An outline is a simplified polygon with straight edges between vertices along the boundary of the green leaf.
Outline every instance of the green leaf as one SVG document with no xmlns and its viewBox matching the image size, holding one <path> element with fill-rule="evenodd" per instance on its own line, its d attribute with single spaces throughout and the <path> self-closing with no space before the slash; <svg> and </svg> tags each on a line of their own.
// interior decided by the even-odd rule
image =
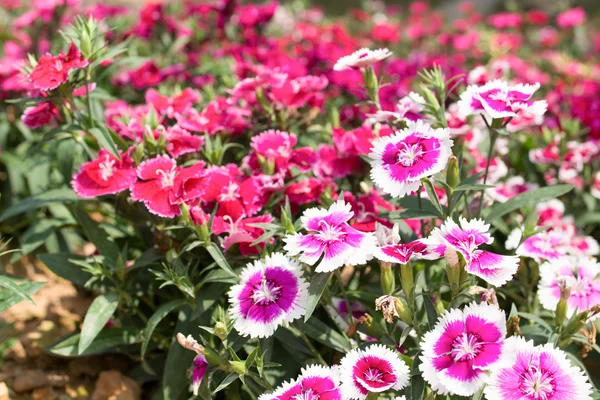
<svg viewBox="0 0 600 400">
<path fill-rule="evenodd" d="M 148 321 L 143 335 L 144 339 L 142 343 L 141 350 L 141 355 L 142 359 L 144 358 L 146 351 L 151 339 L 153 333 L 155 329 L 162 320 L 170 313 L 186 303 L 182 300 L 174 300 L 167 303 L 161 305 L 153 314 Z"/>
<path fill-rule="evenodd" d="M 495 187 L 494 185 L 480 184 L 460 184 L 453 190 L 457 192 L 460 191 L 478 191 Z"/>
<path fill-rule="evenodd" d="M 29 254 L 44 244 L 45 241 L 55 232 L 57 227 L 61 226 L 64 222 L 54 219 L 49 218 L 47 219 L 43 219 L 32 223 L 20 238 L 21 255 L 25 255 Z"/>
<path fill-rule="evenodd" d="M 219 247 L 214 243 L 212 243 L 206 247 L 207 250 L 219 267 L 221 268 L 232 276 L 237 277 L 237 276 L 225 258 Z"/>
<path fill-rule="evenodd" d="M 439 199 L 432 183 L 429 179 L 426 178 L 422 180 L 422 181 L 430 201 L 433 205 L 440 215 L 443 215 L 443 209 L 440 203 Z M 422 198 L 421 201 L 423 200 Z"/>
<path fill-rule="evenodd" d="M 438 315 L 430 296 L 424 293 L 423 297 L 424 301 L 424 305 L 428 321 L 429 329 L 431 330 L 433 329 L 438 318 Z"/>
<path fill-rule="evenodd" d="M 420 353 L 415 358 L 412 365 L 411 369 L 410 390 L 410 394 L 411 400 L 422 400 L 424 395 L 425 384 L 421 373 L 419 370 L 419 365 L 421 364 Z"/>
<path fill-rule="evenodd" d="M 206 312 L 212 308 L 219 300 L 223 294 L 226 290 L 227 285 L 220 283 L 214 283 L 212 284 L 208 284 L 202 287 L 199 291 L 196 296 L 196 305 L 190 316 L 190 320 L 195 320 L 199 318 Z"/>
<path fill-rule="evenodd" d="M 350 351 L 352 348 L 350 341 L 330 326 L 315 318 L 312 318 L 306 322 L 299 324 L 301 331 L 305 333 L 306 335 L 327 346 L 343 353 Z"/>
<path fill-rule="evenodd" d="M 308 321 L 311 316 L 316 308 L 327 284 L 333 272 L 329 273 L 315 273 L 312 278 L 309 288 L 308 293 L 308 297 L 306 307 L 306 311 L 304 317 L 304 322 Z"/>
<path fill-rule="evenodd" d="M 84 262 L 88 259 L 84 256 L 72 254 L 63 254 L 59 253 L 57 254 L 42 254 L 38 255 L 39 260 L 43 263 L 53 272 L 57 275 L 74 283 L 80 286 L 84 286 L 86 283 L 92 276 L 91 274 L 83 270 L 81 266 L 75 262 Z"/>
<path fill-rule="evenodd" d="M 115 292 L 107 292 L 96 297 L 90 306 L 87 312 L 83 322 L 80 339 L 78 347 L 78 351 L 80 355 L 88 348 L 95 338 L 102 330 L 106 324 L 113 315 L 119 303 L 119 295 Z"/>
<path fill-rule="evenodd" d="M 230 374 L 226 376 L 223 380 L 213 392 L 213 394 L 218 392 L 224 389 L 236 380 L 239 376 L 236 372 L 231 372 Z"/>
<path fill-rule="evenodd" d="M 27 292 L 23 289 L 11 278 L 7 276 L 0 275 L 0 286 L 5 288 L 6 291 L 11 291 L 15 294 L 20 297 L 24 300 L 28 300 L 30 303 L 34 304 L 33 300 Z"/>
<path fill-rule="evenodd" d="M 562 196 L 572 190 L 574 186 L 567 184 L 551 186 L 528 191 L 518 195 L 503 203 L 498 204 L 493 207 L 485 219 L 488 221 L 492 221 L 520 208 Z"/>
<path fill-rule="evenodd" d="M 18 286 L 21 292 L 21 294 L 9 289 L 5 289 L 0 292 L 0 312 L 4 311 L 10 307 L 19 303 L 24 299 L 23 293 L 25 294 L 25 298 L 30 298 L 34 294 L 46 284 L 46 282 L 24 282 Z"/>
<path fill-rule="evenodd" d="M 140 343 L 142 340 L 139 328 L 108 328 L 99 333 L 91 344 L 83 353 L 79 353 L 78 348 L 80 341 L 80 333 L 72 335 L 49 348 L 46 351 L 54 355 L 65 357 L 74 357 L 87 356 L 97 354 L 102 354 L 108 352 L 117 352 L 122 351 L 124 347 Z"/>
<path fill-rule="evenodd" d="M 99 128 L 100 127 L 96 127 L 89 129 L 89 134 L 92 134 L 97 141 L 100 147 L 106 149 L 117 158 L 120 158 L 116 145 L 109 131 L 105 127 Z"/>
<path fill-rule="evenodd" d="M 119 248 L 111 237 L 79 207 L 75 207 L 74 211 L 74 215 L 80 224 L 84 232 L 88 238 L 95 246 L 108 264 L 114 268 L 119 267 L 119 261 L 121 257 L 120 249 Z"/>
<path fill-rule="evenodd" d="M 61 203 L 72 202 L 78 200 L 76 195 L 71 188 L 64 187 L 64 188 L 50 190 L 27 198 L 22 200 L 5 210 L 0 216 L 0 223 L 11 217 L 27 211 L 33 210 L 52 203 Z"/>
</svg>

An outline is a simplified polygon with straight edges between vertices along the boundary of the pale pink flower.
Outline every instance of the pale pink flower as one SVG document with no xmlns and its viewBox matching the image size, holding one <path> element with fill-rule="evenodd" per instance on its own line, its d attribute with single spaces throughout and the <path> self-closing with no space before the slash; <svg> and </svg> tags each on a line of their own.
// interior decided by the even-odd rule
<svg viewBox="0 0 600 400">
<path fill-rule="evenodd" d="M 296 233 L 283 239 L 286 243 L 284 249 L 292 256 L 300 254 L 300 260 L 310 265 L 314 265 L 320 260 L 315 270 L 317 272 L 330 272 L 346 264 L 359 265 L 364 264 L 372 258 L 375 247 L 375 238 L 372 234 L 359 231 L 351 227 L 348 222 L 355 215 L 351 210 L 351 205 L 339 199 L 336 203 L 332 204 L 328 210 L 316 208 L 307 209 L 301 218 L 302 226 L 311 233 L 305 234 Z"/>
<path fill-rule="evenodd" d="M 518 195 L 537 188 L 539 185 L 526 182 L 522 176 L 514 176 L 509 178 L 504 182 L 496 183 L 494 188 L 487 189 L 486 194 L 495 201 L 502 203 Z"/>
<path fill-rule="evenodd" d="M 534 346 L 533 342 L 520 337 L 511 337 L 505 341 L 503 351 L 499 362 L 493 369 L 490 378 L 484 391 L 486 399 L 491 400 L 548 400 L 552 399 L 569 400 L 591 400 L 592 387 L 581 369 L 572 365 L 567 358 L 566 353 L 548 344 L 541 346 Z"/>
<path fill-rule="evenodd" d="M 353 399 L 360 400 L 365 399 L 370 392 L 379 393 L 389 390 L 400 390 L 406 386 L 409 380 L 409 368 L 400 358 L 397 352 L 388 348 L 383 345 L 378 344 L 368 346 L 363 350 L 359 349 L 355 349 L 347 353 L 340 363 L 340 375 L 342 383 L 341 388 L 344 399 Z"/>
<path fill-rule="evenodd" d="M 392 52 L 386 48 L 373 50 L 362 48 L 347 56 L 340 58 L 335 64 L 333 68 L 336 71 L 341 71 L 351 69 L 359 69 L 367 67 L 392 55 Z"/>
<path fill-rule="evenodd" d="M 505 313 L 494 306 L 484 303 L 478 304 L 472 303 L 463 310 L 453 309 L 442 315 L 433 329 L 423 336 L 421 363 L 419 367 L 423 377 L 438 394 L 454 394 L 462 396 L 471 396 L 485 385 L 488 378 L 488 371 L 495 367 L 503 351 L 503 342 L 506 335 Z"/>
<path fill-rule="evenodd" d="M 554 311 L 560 299 L 560 289 L 558 283 L 558 278 L 565 277 L 573 279 L 570 295 L 567 302 L 568 306 L 567 316 L 570 317 L 576 312 L 582 312 L 596 305 L 600 304 L 600 279 L 597 274 L 600 274 L 600 265 L 595 258 L 579 257 L 564 257 L 557 260 L 550 261 L 540 265 L 540 278 L 538 296 L 543 307 L 549 310 Z"/>
<path fill-rule="evenodd" d="M 434 175 L 444 169 L 451 154 L 452 141 L 449 136 L 449 131 L 445 129 L 433 129 L 430 125 L 420 120 L 416 122 L 408 121 L 408 127 L 392 135 L 380 138 L 374 141 L 371 156 L 371 180 L 386 193 L 397 197 L 401 197 L 417 190 L 421 185 L 421 179 Z"/>
</svg>

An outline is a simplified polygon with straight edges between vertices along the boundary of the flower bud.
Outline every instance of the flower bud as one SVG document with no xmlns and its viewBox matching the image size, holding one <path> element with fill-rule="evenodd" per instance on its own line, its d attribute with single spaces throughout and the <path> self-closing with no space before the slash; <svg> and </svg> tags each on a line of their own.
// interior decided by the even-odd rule
<svg viewBox="0 0 600 400">
<path fill-rule="evenodd" d="M 90 36 L 87 31 L 86 29 L 82 29 L 80 36 L 80 48 L 81 52 L 84 57 L 84 58 L 89 59 L 92 54 L 92 45 Z"/>
<path fill-rule="evenodd" d="M 204 376 L 208 368 L 208 363 L 205 356 L 199 353 L 194 359 L 193 363 L 192 380 L 193 393 L 196 397 L 198 395 L 198 391 Z"/>
<path fill-rule="evenodd" d="M 459 172 L 458 159 L 452 155 L 448 162 L 446 176 L 446 182 L 453 190 L 457 187 L 460 181 L 460 176 Z"/>
<path fill-rule="evenodd" d="M 395 288 L 395 279 L 394 272 L 391 266 L 391 263 L 387 262 L 381 262 L 380 275 L 381 285 L 382 291 L 384 295 L 390 295 L 394 292 Z"/>
<path fill-rule="evenodd" d="M 522 334 L 520 328 L 520 317 L 518 316 L 512 316 L 507 322 L 507 333 L 508 337 L 513 336 L 522 336 Z"/>
<path fill-rule="evenodd" d="M 407 299 L 410 297 L 414 286 L 414 282 L 413 269 L 412 265 L 409 260 L 406 264 L 402 264 L 400 268 L 401 276 L 401 284 Z"/>
<path fill-rule="evenodd" d="M 409 323 L 412 321 L 412 316 L 408 307 L 406 303 L 402 300 L 396 297 L 388 295 L 384 295 L 376 299 L 375 303 L 377 311 L 381 310 L 384 316 L 384 319 L 389 323 L 393 323 L 394 317 L 399 318 L 403 321 Z"/>
<path fill-rule="evenodd" d="M 461 269 L 460 262 L 457 252 L 451 247 L 446 247 L 445 253 L 446 265 L 446 270 L 449 284 L 454 297 L 458 292 L 460 284 L 460 273 Z"/>
<path fill-rule="evenodd" d="M 557 284 L 559 288 L 560 292 L 560 298 L 555 311 L 555 323 L 558 327 L 562 326 L 566 317 L 568 310 L 568 300 L 570 296 L 572 287 L 574 282 L 574 278 L 566 276 L 561 276 L 557 278 Z"/>
<path fill-rule="evenodd" d="M 244 362 L 242 361 L 229 361 L 230 364 L 233 370 L 233 371 L 239 375 L 244 375 L 246 371 L 246 367 Z"/>
</svg>

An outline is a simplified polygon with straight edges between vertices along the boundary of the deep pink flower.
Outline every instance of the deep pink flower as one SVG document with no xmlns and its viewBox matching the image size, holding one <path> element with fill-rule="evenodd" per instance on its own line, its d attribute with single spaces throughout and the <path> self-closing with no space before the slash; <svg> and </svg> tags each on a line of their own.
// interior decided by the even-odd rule
<svg viewBox="0 0 600 400">
<path fill-rule="evenodd" d="M 239 245 L 240 253 L 245 256 L 259 254 L 260 250 L 264 248 L 265 244 L 264 241 L 253 246 L 250 245 L 260 237 L 266 230 L 254 224 L 267 224 L 273 222 L 273 217 L 269 215 L 262 215 L 248 218 L 240 217 L 235 220 L 227 215 L 222 216 L 215 216 L 212 225 L 212 232 L 218 235 L 225 233 L 229 234 L 224 240 L 222 244 L 225 251 L 227 251 L 235 244 Z"/>
<path fill-rule="evenodd" d="M 463 310 L 455 309 L 445 312 L 437 322 L 434 329 L 425 334 L 421 346 L 422 350 L 421 363 L 419 367 L 423 377 L 437 393 L 442 395 L 450 393 L 462 396 L 471 396 L 485 385 L 488 377 L 486 371 L 493 369 L 498 362 L 503 351 L 503 342 L 506 335 L 505 313 L 494 306 L 484 303 L 478 304 L 472 303 Z"/>
<path fill-rule="evenodd" d="M 309 75 L 285 81 L 282 85 L 274 87 L 270 90 L 269 97 L 275 106 L 279 109 L 284 109 L 299 108 L 308 105 L 312 107 L 319 107 L 322 105 L 324 96 L 322 92 L 328 84 L 328 79 L 324 76 L 311 76 Z"/>
<path fill-rule="evenodd" d="M 150 212 L 159 216 L 172 218 L 180 214 L 179 205 L 185 195 L 184 185 L 187 179 L 196 178 L 202 175 L 204 171 L 204 162 L 200 161 L 187 168 L 182 168 L 178 166 L 175 160 L 165 155 L 142 162 L 137 168 L 136 173 L 139 180 L 135 182 L 131 188 L 131 198 L 144 203 Z"/>
<path fill-rule="evenodd" d="M 241 107 L 236 106 L 226 99 L 220 97 L 210 102 L 204 110 L 199 113 L 193 109 L 188 109 L 186 113 L 182 114 L 174 114 L 180 126 L 192 132 L 207 133 L 213 135 L 218 133 L 223 134 L 229 134 L 236 136 L 243 134 L 250 126 L 251 111 Z"/>
<path fill-rule="evenodd" d="M 128 153 L 120 153 L 121 160 L 113 155 L 106 149 L 101 149 L 96 159 L 87 163 L 83 164 L 79 172 L 74 175 L 71 184 L 79 197 L 86 198 L 95 197 L 110 194 L 115 194 L 128 189 L 136 180 L 136 173 L 131 159 Z"/>
<path fill-rule="evenodd" d="M 59 119 L 59 114 L 57 109 L 52 102 L 42 102 L 35 106 L 29 107 L 25 109 L 21 117 L 21 121 L 28 127 L 33 129 L 38 128 L 51 123 Z"/>
<path fill-rule="evenodd" d="M 584 9 L 580 7 L 576 7 L 565 11 L 557 15 L 556 20 L 558 25 L 562 28 L 570 28 L 578 26 L 584 23 L 586 19 L 586 13 Z"/>
<path fill-rule="evenodd" d="M 158 84 L 162 82 L 163 76 L 161 72 L 157 66 L 153 61 L 148 61 L 143 64 L 137 69 L 129 72 L 129 79 L 131 83 L 135 89 L 143 89 L 149 87 L 158 86 Z"/>
<path fill-rule="evenodd" d="M 197 354 L 193 361 L 192 381 L 193 393 L 197 397 L 199 388 L 208 368 L 209 365 L 206 358 L 203 354 Z"/>
<path fill-rule="evenodd" d="M 169 118 L 174 118 L 176 113 L 184 113 L 196 102 L 200 99 L 200 95 L 195 90 L 187 88 L 180 93 L 171 97 L 162 95 L 153 89 L 150 89 L 146 92 L 145 97 L 146 103 L 150 104 L 160 115 L 165 115 Z"/>
<path fill-rule="evenodd" d="M 167 143 L 165 148 L 172 157 L 176 158 L 184 154 L 200 151 L 203 145 L 205 140 L 203 136 L 193 135 L 186 130 L 177 125 L 169 127 L 166 131 L 163 132 Z"/>
<path fill-rule="evenodd" d="M 318 201 L 324 189 L 324 186 L 322 181 L 316 178 L 308 178 L 291 184 L 285 188 L 285 196 L 287 196 L 291 204 L 302 205 Z"/>
<path fill-rule="evenodd" d="M 60 54 L 56 56 L 47 53 L 40 58 L 37 64 L 30 74 L 29 77 L 35 88 L 45 91 L 51 90 L 56 88 L 67 81 L 71 70 L 82 68 L 88 66 L 88 61 L 83 59 L 79 50 L 72 42 L 67 55 Z"/>
</svg>

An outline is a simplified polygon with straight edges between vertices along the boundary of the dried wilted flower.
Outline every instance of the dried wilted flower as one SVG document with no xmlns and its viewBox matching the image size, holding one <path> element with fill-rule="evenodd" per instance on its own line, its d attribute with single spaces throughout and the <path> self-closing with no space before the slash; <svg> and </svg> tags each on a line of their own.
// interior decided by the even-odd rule
<svg viewBox="0 0 600 400">
<path fill-rule="evenodd" d="M 385 295 L 376 299 L 375 303 L 377 311 L 381 310 L 383 312 L 384 318 L 388 323 L 392 323 L 394 317 L 401 318 L 396 308 L 397 306 L 402 304 L 399 299 L 393 296 L 389 295 Z"/>
<path fill-rule="evenodd" d="M 179 344 L 186 349 L 192 351 L 197 352 L 195 353 L 200 354 L 204 352 L 204 348 L 191 336 L 193 335 L 188 335 L 187 337 L 181 333 L 178 333 L 176 337 Z"/>
</svg>

